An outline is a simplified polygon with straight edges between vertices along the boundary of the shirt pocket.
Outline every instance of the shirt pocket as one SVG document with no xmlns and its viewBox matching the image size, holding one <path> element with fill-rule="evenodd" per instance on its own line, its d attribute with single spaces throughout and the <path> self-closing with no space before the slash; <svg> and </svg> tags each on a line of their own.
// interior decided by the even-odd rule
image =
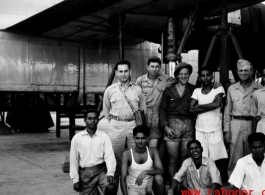
<svg viewBox="0 0 265 195">
<path fill-rule="evenodd" d="M 121 110 L 122 106 L 122 102 L 123 98 L 120 96 L 116 96 L 118 95 L 111 97 L 110 101 L 111 103 L 111 107 L 113 112 L 117 112 Z"/>
<path fill-rule="evenodd" d="M 104 152 L 104 146 L 102 142 L 102 140 L 95 140 L 93 143 L 93 152 L 95 157 L 99 158 L 103 158 Z"/>
<path fill-rule="evenodd" d="M 140 98 L 136 96 L 134 97 L 128 97 L 128 98 L 133 106 L 135 110 L 138 110 L 139 106 L 140 99 L 138 99 Z"/>
<path fill-rule="evenodd" d="M 233 110 L 236 111 L 240 109 L 240 97 L 238 96 L 233 96 L 231 97 L 233 105 Z"/>
</svg>

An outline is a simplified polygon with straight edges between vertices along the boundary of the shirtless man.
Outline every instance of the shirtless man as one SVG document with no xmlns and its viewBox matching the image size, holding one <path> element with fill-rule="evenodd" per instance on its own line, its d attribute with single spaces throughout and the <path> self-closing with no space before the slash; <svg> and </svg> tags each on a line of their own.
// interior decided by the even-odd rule
<svg viewBox="0 0 265 195">
<path fill-rule="evenodd" d="M 121 188 L 123 195 L 141 195 L 152 194 L 152 190 L 157 195 L 164 195 L 164 186 L 162 174 L 163 174 L 163 167 L 156 148 L 148 148 L 147 145 L 149 140 L 150 130 L 147 126 L 142 125 L 140 126 L 136 126 L 133 130 L 133 138 L 135 142 L 135 147 L 129 150 L 125 151 L 122 157 L 121 183 Z M 127 173 L 129 174 L 127 179 Z M 154 185 L 151 184 L 154 183 Z"/>
</svg>

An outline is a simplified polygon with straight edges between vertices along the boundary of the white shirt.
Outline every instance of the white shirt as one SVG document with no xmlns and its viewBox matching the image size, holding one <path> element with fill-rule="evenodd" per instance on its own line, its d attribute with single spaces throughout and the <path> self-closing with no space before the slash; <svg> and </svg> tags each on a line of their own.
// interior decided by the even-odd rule
<svg viewBox="0 0 265 195">
<path fill-rule="evenodd" d="M 218 108 L 213 110 L 212 110 L 198 115 L 197 119 L 196 120 L 196 127 L 195 125 L 196 130 L 204 132 L 210 132 L 214 131 L 221 130 L 220 108 Z M 221 93 L 223 93 L 224 95 L 222 96 L 225 96 L 225 93 L 224 88 L 221 86 L 215 89 L 214 88 L 207 94 L 202 94 L 202 88 L 196 88 L 193 93 L 191 98 L 195 99 L 198 101 L 198 105 L 207 104 L 212 103 L 216 96 L 217 95 Z"/>
<path fill-rule="evenodd" d="M 116 162 L 114 154 L 113 149 L 109 136 L 105 133 L 97 130 L 92 138 L 85 129 L 75 135 L 71 141 L 70 158 L 70 176 L 73 180 L 73 184 L 79 181 L 78 166 L 83 167 L 81 168 L 89 167 L 106 162 L 107 170 L 107 175 L 113 176 L 116 169 Z"/>
<path fill-rule="evenodd" d="M 261 172 L 259 169 L 256 163 L 253 159 L 252 154 L 250 154 L 238 160 L 235 168 L 230 177 L 229 182 L 230 183 L 236 187 L 242 190 L 253 190 L 252 194 L 255 195 L 261 195 L 263 190 L 265 190 L 265 158 L 263 161 L 261 165 Z"/>
</svg>

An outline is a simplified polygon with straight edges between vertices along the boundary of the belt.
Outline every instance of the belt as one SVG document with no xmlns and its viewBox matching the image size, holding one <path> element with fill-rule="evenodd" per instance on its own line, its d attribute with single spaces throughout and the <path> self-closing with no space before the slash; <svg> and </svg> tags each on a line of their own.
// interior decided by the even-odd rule
<svg viewBox="0 0 265 195">
<path fill-rule="evenodd" d="M 251 116 L 233 116 L 233 119 L 242 120 L 253 120 L 253 117 Z"/>
<path fill-rule="evenodd" d="M 93 166 L 81 168 L 83 167 L 79 166 L 79 170 L 89 170 L 94 171 L 100 169 L 102 169 L 106 167 L 106 163 L 104 162 L 101 163 Z"/>
<path fill-rule="evenodd" d="M 119 121 L 124 121 L 128 122 L 133 121 L 136 119 L 132 118 L 127 119 L 129 118 L 124 118 L 124 119 L 117 116 L 111 116 L 111 120 L 112 119 Z"/>
</svg>

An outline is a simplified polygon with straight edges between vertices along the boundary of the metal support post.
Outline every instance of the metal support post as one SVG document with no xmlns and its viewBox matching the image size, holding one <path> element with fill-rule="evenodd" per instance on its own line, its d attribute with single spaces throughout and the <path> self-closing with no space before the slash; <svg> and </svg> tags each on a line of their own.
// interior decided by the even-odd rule
<svg viewBox="0 0 265 195">
<path fill-rule="evenodd" d="M 198 7 L 197 5 L 195 9 L 196 10 L 193 10 L 190 14 L 189 18 L 188 23 L 183 36 L 179 46 L 176 54 L 177 56 L 177 60 L 180 61 L 181 61 L 182 58 L 181 55 L 182 52 L 188 38 L 191 33 L 192 29 L 193 26 L 195 22 L 197 17 Z"/>
<path fill-rule="evenodd" d="M 231 32 L 229 32 L 230 38 L 234 48 L 239 59 L 244 59 L 244 57 L 239 45 L 237 40 L 233 33 Z"/>
<path fill-rule="evenodd" d="M 216 33 L 213 37 L 212 39 L 209 47 L 205 58 L 203 63 L 202 67 L 206 67 L 208 64 L 208 62 L 210 58 L 211 54 L 216 43 L 218 38 L 218 33 Z"/>
<path fill-rule="evenodd" d="M 119 59 L 124 59 L 124 49 L 123 40 L 122 23 L 122 15 L 119 15 Z M 113 67 L 112 71 L 109 77 L 105 90 L 106 90 L 107 87 L 111 85 L 115 76 L 115 70 L 114 68 L 116 67 Z M 103 102 L 104 101 L 100 101 L 99 105 L 98 106 L 97 111 L 101 112 L 100 111 L 102 110 Z"/>
<path fill-rule="evenodd" d="M 122 24 L 122 15 L 119 15 L 119 59 L 124 59 L 124 50 L 123 39 Z"/>
<path fill-rule="evenodd" d="M 220 36 L 221 46 L 221 53 L 222 57 L 221 58 L 220 77 L 220 82 L 223 83 L 229 83 L 229 58 L 228 39 L 228 35 L 229 37 L 228 30 L 227 13 L 226 0 L 223 0 L 223 6 L 221 16 Z"/>
</svg>

